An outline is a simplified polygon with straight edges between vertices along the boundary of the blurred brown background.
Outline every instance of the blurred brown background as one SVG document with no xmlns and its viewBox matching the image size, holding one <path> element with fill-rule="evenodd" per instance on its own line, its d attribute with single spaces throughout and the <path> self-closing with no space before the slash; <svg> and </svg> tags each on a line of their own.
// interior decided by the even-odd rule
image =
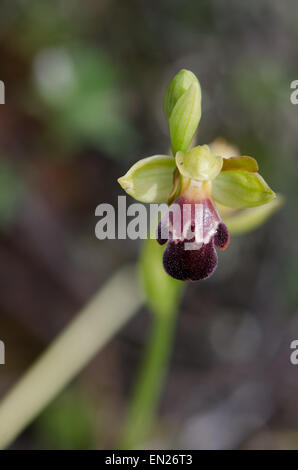
<svg viewBox="0 0 298 470">
<path fill-rule="evenodd" d="M 180 310 L 174 350 L 157 424 L 149 445 L 164 448 L 298 448 L 298 367 L 290 364 L 290 341 L 298 338 L 297 189 L 297 129 L 298 109 L 290 101 L 290 83 L 298 77 L 298 4 L 293 0 L 256 0 L 249 2 L 214 0 L 191 1 L 165 0 L 156 3 L 138 0 L 80 1 L 2 0 L 0 8 L 0 78 L 6 85 L 6 104 L 0 106 L 0 337 L 6 344 L 6 366 L 0 366 L 0 391 L 1 397 L 105 280 L 126 262 L 136 260 L 142 244 L 126 240 L 100 242 L 95 236 L 95 207 L 102 202 L 116 203 L 118 195 L 123 193 L 116 180 L 139 158 L 167 151 L 169 143 L 162 108 L 163 95 L 169 79 L 181 68 L 188 68 L 198 75 L 203 91 L 203 111 L 197 142 L 206 144 L 219 135 L 236 144 L 244 155 L 252 155 L 258 160 L 262 174 L 274 190 L 286 196 L 286 206 L 260 229 L 240 237 L 233 237 L 229 250 L 220 255 L 219 268 L 210 280 L 189 285 Z M 19 437 L 13 448 L 111 448 L 116 444 L 150 326 L 149 312 L 144 308 L 92 362 L 66 391 Z"/>
</svg>

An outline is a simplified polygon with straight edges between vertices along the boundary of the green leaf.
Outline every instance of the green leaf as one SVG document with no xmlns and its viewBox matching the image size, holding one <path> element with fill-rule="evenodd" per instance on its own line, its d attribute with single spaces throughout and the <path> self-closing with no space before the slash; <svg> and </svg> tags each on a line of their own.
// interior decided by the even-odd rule
<svg viewBox="0 0 298 470">
<path fill-rule="evenodd" d="M 186 152 L 197 129 L 201 116 L 201 90 L 199 82 L 194 82 L 189 88 L 179 99 L 176 103 L 169 119 L 169 123 L 171 142 L 173 154 L 174 155 L 179 151 Z"/>
<path fill-rule="evenodd" d="M 253 158 L 249 156 L 241 156 L 237 157 L 225 158 L 223 161 L 222 171 L 231 170 L 235 170 L 240 169 L 251 172 L 258 172 L 259 169 L 257 161 Z"/>
<path fill-rule="evenodd" d="M 190 71 L 183 69 L 182 68 L 175 76 L 171 81 L 166 92 L 164 102 L 164 110 L 166 118 L 169 120 L 173 109 L 175 105 L 179 99 L 188 89 L 193 83 L 198 83 L 196 76 Z"/>
<path fill-rule="evenodd" d="M 156 315 L 170 315 L 173 311 L 177 309 L 179 301 L 183 291 L 184 283 L 176 280 L 169 276 L 165 271 L 163 267 L 162 260 L 164 246 L 159 245 L 156 239 L 152 239 L 148 238 L 144 243 L 140 261 L 140 269 L 141 277 L 147 300 L 149 306 Z"/>
<path fill-rule="evenodd" d="M 274 192 L 270 188 L 261 176 L 257 173 L 253 173 L 242 170 L 228 170 L 220 173 L 214 180 L 212 186 L 212 194 L 215 200 L 221 204 L 229 207 L 241 209 L 245 208 L 258 206 L 267 203 L 272 200 L 275 196 Z"/>
<path fill-rule="evenodd" d="M 277 195 L 277 197 L 270 202 L 261 206 L 257 207 L 250 208 L 222 218 L 223 219 L 229 230 L 231 234 L 240 234 L 245 233 L 254 229 L 261 225 L 278 210 L 281 208 L 284 202 L 282 195 Z"/>
<path fill-rule="evenodd" d="M 173 172 L 176 166 L 174 158 L 166 155 L 156 155 L 137 161 L 124 176 L 118 179 L 118 181 L 122 188 L 132 197 L 139 201 L 147 203 L 156 203 L 165 202 L 173 186 Z"/>
<path fill-rule="evenodd" d="M 210 151 L 207 145 L 198 146 L 185 153 L 181 152 L 177 152 L 176 157 L 176 163 L 179 170 L 182 175 L 187 178 L 193 179 L 198 181 L 202 181 L 213 180 L 220 172 L 222 167 L 223 161 L 222 157 L 213 155 Z"/>
</svg>

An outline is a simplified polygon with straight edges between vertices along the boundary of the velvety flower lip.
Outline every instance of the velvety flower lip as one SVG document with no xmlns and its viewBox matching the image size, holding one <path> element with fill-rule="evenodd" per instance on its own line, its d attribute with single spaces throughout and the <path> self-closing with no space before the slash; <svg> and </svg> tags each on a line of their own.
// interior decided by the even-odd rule
<svg viewBox="0 0 298 470">
<path fill-rule="evenodd" d="M 217 265 L 217 255 L 214 246 L 215 244 L 220 250 L 225 250 L 229 244 L 230 238 L 228 230 L 221 218 L 212 200 L 204 190 L 202 185 L 196 185 L 191 187 L 170 206 L 169 213 L 164 216 L 159 223 L 157 230 L 157 241 L 161 244 L 168 242 L 163 257 L 163 264 L 167 273 L 175 279 L 195 281 L 207 278 L 213 273 Z M 174 205 L 176 210 L 180 209 L 180 219 L 175 217 L 175 211 L 170 211 Z"/>
<path fill-rule="evenodd" d="M 165 250 L 163 257 L 163 262 L 164 268 L 169 275 L 176 279 L 183 281 L 198 281 L 209 277 L 214 271 L 217 265 L 217 255 L 214 248 L 213 239 L 207 244 L 203 244 L 199 250 L 185 250 L 185 243 L 180 241 L 176 243 L 172 241 L 169 242 Z"/>
</svg>

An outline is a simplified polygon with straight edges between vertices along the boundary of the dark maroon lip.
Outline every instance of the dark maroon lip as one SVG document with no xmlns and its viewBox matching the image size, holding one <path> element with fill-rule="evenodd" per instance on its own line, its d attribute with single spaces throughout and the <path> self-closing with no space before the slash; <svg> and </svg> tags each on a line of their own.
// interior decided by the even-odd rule
<svg viewBox="0 0 298 470">
<path fill-rule="evenodd" d="M 194 209 L 196 202 L 191 204 L 192 206 L 188 217 L 182 217 L 180 221 L 181 225 L 179 233 L 184 233 L 183 229 L 186 223 L 191 227 L 191 233 L 196 233 L 196 228 L 199 228 L 203 236 L 202 240 L 199 244 L 193 235 L 193 238 L 187 237 L 176 238 L 173 234 L 175 230 L 173 217 L 166 221 L 163 219 L 159 222 L 157 232 L 157 241 L 162 245 L 167 243 L 163 257 L 163 263 L 165 271 L 174 278 L 183 281 L 187 280 L 196 281 L 208 278 L 215 271 L 217 264 L 217 255 L 214 245 L 221 250 L 225 250 L 229 246 L 230 238 L 229 232 L 226 226 L 222 221 L 214 204 L 210 199 L 200 200 L 201 210 L 199 218 L 197 213 Z M 166 238 L 162 230 L 163 225 L 170 220 L 172 226 Z M 175 203 L 181 206 L 191 203 L 186 198 L 181 197 Z M 189 243 L 194 243 L 194 249 L 189 248 Z"/>
<path fill-rule="evenodd" d="M 175 279 L 183 281 L 189 280 L 190 281 L 196 281 L 208 278 L 214 271 L 217 265 L 217 255 L 214 246 L 213 239 L 207 244 L 203 244 L 199 250 L 185 250 L 184 243 L 186 242 L 169 242 L 165 250 L 163 257 L 163 264 L 166 272 Z"/>
</svg>

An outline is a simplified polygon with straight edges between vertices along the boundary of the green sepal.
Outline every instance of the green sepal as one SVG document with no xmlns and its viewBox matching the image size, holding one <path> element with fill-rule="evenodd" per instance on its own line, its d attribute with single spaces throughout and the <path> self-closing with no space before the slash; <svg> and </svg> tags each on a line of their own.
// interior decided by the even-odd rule
<svg viewBox="0 0 298 470">
<path fill-rule="evenodd" d="M 210 151 L 207 145 L 198 146 L 185 153 L 181 152 L 177 152 L 176 157 L 176 163 L 180 173 L 185 177 L 198 181 L 204 181 L 213 180 L 220 172 L 222 167 L 223 161 L 222 157 L 213 155 Z"/>
<path fill-rule="evenodd" d="M 174 158 L 166 155 L 156 155 L 140 160 L 134 164 L 125 175 L 118 179 L 118 182 L 125 191 L 136 200 L 147 203 L 158 203 L 165 202 L 173 186 L 173 172 L 176 166 Z"/>
<path fill-rule="evenodd" d="M 257 207 L 250 208 L 227 215 L 222 217 L 229 230 L 231 234 L 235 235 L 245 233 L 255 229 L 261 225 L 270 217 L 282 207 L 284 200 L 281 195 L 277 195 L 275 199 L 264 205 Z"/>
<path fill-rule="evenodd" d="M 230 207 L 238 209 L 259 206 L 268 203 L 275 197 L 275 193 L 270 188 L 261 176 L 257 173 L 248 172 L 243 170 L 229 170 L 225 171 L 222 171 L 215 179 L 212 184 L 212 195 L 215 200 L 221 204 Z"/>
</svg>

